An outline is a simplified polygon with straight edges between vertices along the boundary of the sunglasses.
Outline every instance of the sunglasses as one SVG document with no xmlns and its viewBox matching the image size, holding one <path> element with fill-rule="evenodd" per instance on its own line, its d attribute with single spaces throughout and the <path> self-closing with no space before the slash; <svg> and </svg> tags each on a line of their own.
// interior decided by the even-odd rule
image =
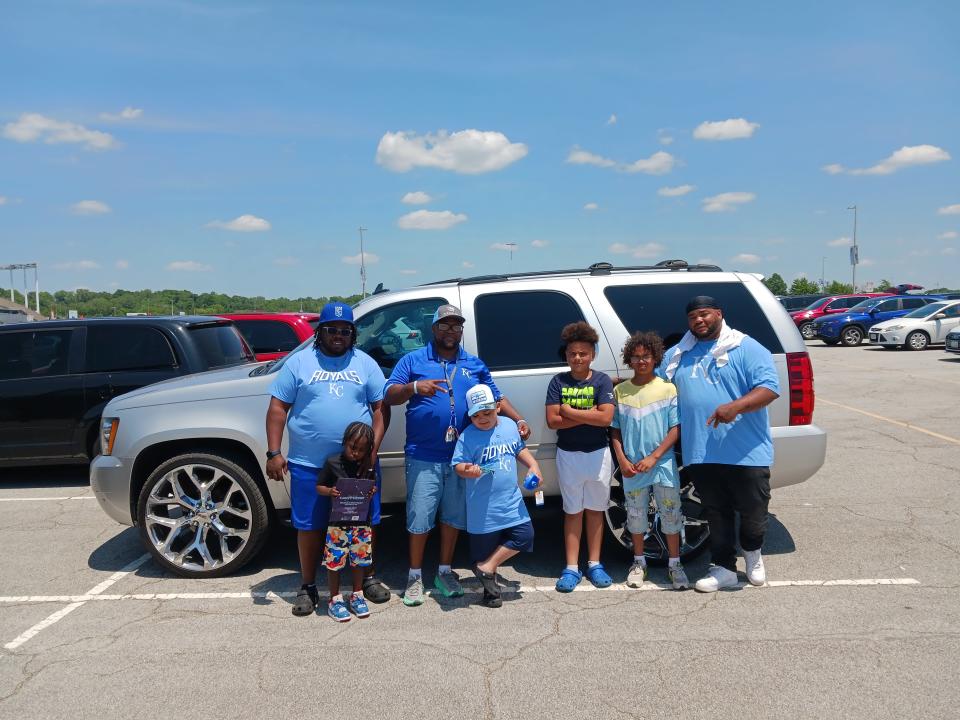
<svg viewBox="0 0 960 720">
<path fill-rule="evenodd" d="M 463 332 L 464 324 L 451 324 L 443 322 L 437 322 L 436 327 L 441 331 Z"/>
<path fill-rule="evenodd" d="M 322 326 L 322 331 L 326 334 L 330 336 L 350 337 L 353 331 L 349 328 L 339 328 L 328 326 Z"/>
<path fill-rule="evenodd" d="M 653 357 L 649 355 L 644 356 L 630 356 L 630 363 L 648 363 L 653 361 Z"/>
</svg>

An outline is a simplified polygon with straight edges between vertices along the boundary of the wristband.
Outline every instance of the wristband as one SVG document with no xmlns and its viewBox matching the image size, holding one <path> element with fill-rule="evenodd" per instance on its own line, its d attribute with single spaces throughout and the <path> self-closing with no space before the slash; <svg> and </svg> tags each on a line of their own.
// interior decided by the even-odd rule
<svg viewBox="0 0 960 720">
<path fill-rule="evenodd" d="M 412 385 L 413 389 L 413 394 L 416 395 L 418 394 L 417 385 L 417 381 L 413 381 Z"/>
<path fill-rule="evenodd" d="M 518 426 L 520 423 L 529 424 L 526 420 L 522 418 L 521 418 L 516 421 Z"/>
</svg>

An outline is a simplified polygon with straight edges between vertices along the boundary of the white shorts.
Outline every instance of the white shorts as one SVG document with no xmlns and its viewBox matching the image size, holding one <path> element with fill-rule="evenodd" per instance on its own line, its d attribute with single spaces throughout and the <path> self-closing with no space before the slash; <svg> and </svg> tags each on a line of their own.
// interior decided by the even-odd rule
<svg viewBox="0 0 960 720">
<path fill-rule="evenodd" d="M 590 452 L 565 451 L 558 448 L 556 454 L 556 462 L 559 485 L 563 502 L 563 511 L 568 514 L 575 514 L 585 510 L 606 511 L 609 505 L 611 478 L 612 480 L 612 459 L 609 447 Z"/>
</svg>

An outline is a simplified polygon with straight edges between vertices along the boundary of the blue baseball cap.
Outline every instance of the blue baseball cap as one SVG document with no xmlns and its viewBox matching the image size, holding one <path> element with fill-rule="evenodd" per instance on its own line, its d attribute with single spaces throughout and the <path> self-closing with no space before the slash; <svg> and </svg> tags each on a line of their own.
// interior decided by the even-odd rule
<svg viewBox="0 0 960 720">
<path fill-rule="evenodd" d="M 351 325 L 355 324 L 352 309 L 348 304 L 338 301 L 334 301 L 328 303 L 322 308 L 318 325 L 338 321 L 344 321 L 350 323 Z"/>
</svg>

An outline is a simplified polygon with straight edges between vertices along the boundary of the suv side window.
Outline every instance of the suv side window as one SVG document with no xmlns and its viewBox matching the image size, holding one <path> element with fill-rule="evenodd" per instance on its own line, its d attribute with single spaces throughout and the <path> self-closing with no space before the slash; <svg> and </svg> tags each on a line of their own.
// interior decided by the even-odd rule
<svg viewBox="0 0 960 720">
<path fill-rule="evenodd" d="M 658 284 L 609 286 L 603 292 L 630 334 L 637 331 L 656 331 L 663 339 L 666 349 L 678 342 L 688 329 L 685 308 L 688 301 L 694 296 L 707 295 L 715 298 L 723 309 L 724 318 L 728 325 L 750 336 L 775 354 L 783 352 L 783 347 L 768 319 L 748 288 L 739 283 L 702 282 L 704 283 Z"/>
<path fill-rule="evenodd" d="M 914 309 L 925 306 L 928 302 L 927 299 L 921 298 L 902 298 L 902 307 L 905 309 Z"/>
<path fill-rule="evenodd" d="M 566 362 L 559 354 L 561 329 L 567 324 L 585 319 L 575 299 L 564 293 L 556 291 L 522 291 L 485 294 L 477 297 L 474 303 L 477 331 L 478 354 L 491 371 L 567 366 Z"/>
<path fill-rule="evenodd" d="M 288 352 L 296 348 L 300 341 L 296 333 L 291 326 L 284 322 L 276 320 L 234 320 L 234 322 L 251 347 L 254 353 Z"/>
<path fill-rule="evenodd" d="M 355 347 L 370 355 L 388 375 L 400 358 L 412 351 L 425 346 L 432 338 L 432 321 L 433 315 L 439 306 L 448 302 L 445 298 L 433 297 L 406 301 L 378 308 L 356 320 L 357 337 Z"/>
<path fill-rule="evenodd" d="M 895 311 L 899 309 L 899 299 L 891 299 L 879 303 L 873 308 L 878 312 L 888 312 Z"/>
<path fill-rule="evenodd" d="M 55 376 L 68 374 L 68 359 L 73 333 L 71 329 L 43 331 L 25 331 L 0 333 L 0 380 Z"/>
<path fill-rule="evenodd" d="M 845 309 L 850 308 L 868 298 L 860 296 L 855 297 L 841 298 L 831 303 L 831 308 L 841 308 Z"/>
<path fill-rule="evenodd" d="M 87 372 L 110 372 L 169 368 L 177 366 L 172 348 L 162 332 L 152 327 L 131 325 L 96 325 L 87 327 L 86 358 L 85 366 Z"/>
</svg>

